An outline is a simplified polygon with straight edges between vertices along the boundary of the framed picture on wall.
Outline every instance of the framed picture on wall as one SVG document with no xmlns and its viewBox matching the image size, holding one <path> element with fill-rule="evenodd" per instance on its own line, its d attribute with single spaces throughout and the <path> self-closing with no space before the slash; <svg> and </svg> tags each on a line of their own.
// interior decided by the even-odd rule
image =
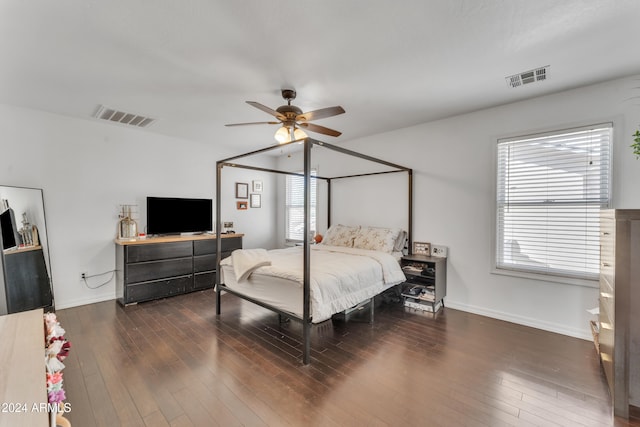
<svg viewBox="0 0 640 427">
<path fill-rule="evenodd" d="M 248 199 L 248 195 L 249 187 L 248 183 L 236 183 L 236 198 L 241 199 Z"/>
<path fill-rule="evenodd" d="M 261 195 L 259 194 L 251 194 L 250 197 L 250 207 L 253 208 L 260 208 L 261 206 Z"/>
<path fill-rule="evenodd" d="M 237 204 L 237 209 L 240 210 L 246 210 L 247 208 L 248 203 L 245 201 L 238 201 Z"/>
<path fill-rule="evenodd" d="M 263 182 L 260 180 L 255 180 L 253 181 L 252 182 L 253 187 L 252 191 L 255 192 L 262 192 L 263 188 Z"/>
</svg>

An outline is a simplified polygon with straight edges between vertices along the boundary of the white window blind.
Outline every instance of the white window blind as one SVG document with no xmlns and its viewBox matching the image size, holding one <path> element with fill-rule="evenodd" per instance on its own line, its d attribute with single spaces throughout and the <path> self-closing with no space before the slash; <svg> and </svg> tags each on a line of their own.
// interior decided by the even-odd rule
<svg viewBox="0 0 640 427">
<path fill-rule="evenodd" d="M 302 241 L 304 238 L 304 176 L 287 175 L 286 180 L 286 234 L 285 239 L 288 241 Z M 311 209 L 310 227 L 312 231 L 316 231 L 316 179 L 311 178 L 310 183 L 311 202 L 310 211 Z M 312 169 L 311 175 L 316 175 L 316 171 Z"/>
<path fill-rule="evenodd" d="M 608 207 L 610 199 L 610 170 L 612 135 L 612 124 L 604 124 L 590 127 L 562 131 L 557 133 L 537 135 L 498 141 L 497 176 L 497 227 L 496 268 L 588 279 L 595 279 L 599 273 L 599 209 Z"/>
</svg>

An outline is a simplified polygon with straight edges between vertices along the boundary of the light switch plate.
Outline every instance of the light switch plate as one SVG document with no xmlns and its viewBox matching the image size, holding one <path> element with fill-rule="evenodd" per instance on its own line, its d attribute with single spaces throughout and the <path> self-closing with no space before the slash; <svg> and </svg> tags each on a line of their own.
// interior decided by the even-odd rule
<svg viewBox="0 0 640 427">
<path fill-rule="evenodd" d="M 436 245 L 432 245 L 431 250 L 431 256 L 442 257 L 447 257 L 448 252 L 448 248 L 446 246 Z"/>
</svg>

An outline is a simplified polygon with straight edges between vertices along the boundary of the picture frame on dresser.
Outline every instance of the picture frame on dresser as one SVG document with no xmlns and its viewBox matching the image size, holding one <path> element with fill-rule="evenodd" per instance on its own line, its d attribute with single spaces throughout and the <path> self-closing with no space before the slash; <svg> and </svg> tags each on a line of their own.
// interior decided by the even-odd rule
<svg viewBox="0 0 640 427">
<path fill-rule="evenodd" d="M 423 255 L 427 256 L 430 255 L 431 251 L 430 247 L 430 243 L 426 242 L 413 242 L 413 249 L 412 253 L 418 255 Z"/>
</svg>

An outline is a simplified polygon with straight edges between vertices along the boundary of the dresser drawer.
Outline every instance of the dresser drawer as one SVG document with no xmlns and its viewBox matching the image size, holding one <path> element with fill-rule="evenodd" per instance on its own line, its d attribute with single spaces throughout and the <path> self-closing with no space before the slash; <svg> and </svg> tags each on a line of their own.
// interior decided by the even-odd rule
<svg viewBox="0 0 640 427">
<path fill-rule="evenodd" d="M 154 281 L 141 283 L 128 287 L 125 300 L 125 304 L 150 300 L 184 293 L 186 289 L 191 289 L 193 278 L 190 276 L 171 279 Z"/>
<path fill-rule="evenodd" d="M 128 284 L 147 281 L 186 275 L 191 275 L 193 272 L 193 263 L 192 258 L 181 258 L 160 261 L 137 263 L 128 265 L 125 279 Z"/>
<path fill-rule="evenodd" d="M 609 385 L 610 389 L 613 389 L 614 375 L 613 369 L 614 351 L 614 330 L 609 327 L 603 327 L 602 319 L 599 334 L 598 336 L 600 349 L 600 356 L 603 369 L 605 373 L 605 376 Z"/>
<path fill-rule="evenodd" d="M 194 255 L 198 256 L 199 255 L 215 254 L 217 249 L 217 242 L 215 238 L 210 240 L 202 240 L 194 241 Z"/>
<path fill-rule="evenodd" d="M 194 256 L 194 272 L 199 273 L 199 272 L 214 271 L 216 270 L 216 266 L 217 254 L 211 254 L 207 255 Z"/>
<path fill-rule="evenodd" d="M 198 240 L 194 241 L 194 255 L 200 255 L 215 254 L 217 251 L 217 242 L 215 238 L 210 240 Z M 242 237 L 230 237 L 228 238 L 221 238 L 221 244 L 223 252 L 231 251 L 242 248 Z"/>
<path fill-rule="evenodd" d="M 613 327 L 615 316 L 615 295 L 613 290 L 610 285 L 605 278 L 601 277 L 600 282 L 599 303 L 601 315 L 601 321 L 607 320 Z"/>
<path fill-rule="evenodd" d="M 196 290 L 211 288 L 215 286 L 215 276 L 216 276 L 215 272 L 209 272 L 205 273 L 196 274 L 194 277 L 193 289 Z"/>
<path fill-rule="evenodd" d="M 178 242 L 151 244 L 131 245 L 127 246 L 127 257 L 126 262 L 131 263 L 166 259 L 173 258 L 190 257 L 193 253 L 193 244 L 190 240 L 183 242 Z"/>
</svg>

